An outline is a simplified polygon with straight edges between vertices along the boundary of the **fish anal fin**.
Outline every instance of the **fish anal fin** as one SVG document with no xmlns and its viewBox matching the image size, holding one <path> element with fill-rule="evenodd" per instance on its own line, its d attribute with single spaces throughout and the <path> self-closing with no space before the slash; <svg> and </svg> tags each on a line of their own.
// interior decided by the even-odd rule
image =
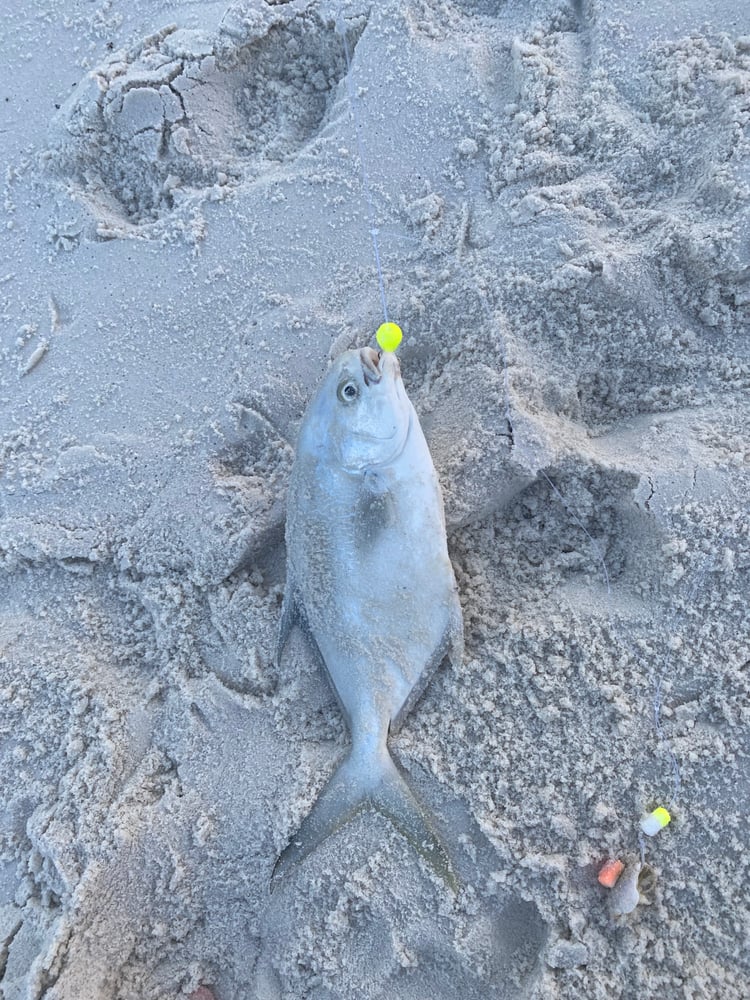
<svg viewBox="0 0 750 1000">
<path fill-rule="evenodd" d="M 394 734 L 398 733 L 406 717 L 418 702 L 434 674 L 444 660 L 448 659 L 454 668 L 460 667 L 463 657 L 464 645 L 463 622 L 457 596 L 444 632 L 432 656 L 425 666 L 400 707 L 393 717 L 390 724 L 390 732 Z"/>
<path fill-rule="evenodd" d="M 459 668 L 462 662 L 464 653 L 464 636 L 463 621 L 460 603 L 457 592 L 453 604 L 450 622 L 447 630 L 446 643 L 444 658 L 448 659 L 452 667 Z"/>
</svg>

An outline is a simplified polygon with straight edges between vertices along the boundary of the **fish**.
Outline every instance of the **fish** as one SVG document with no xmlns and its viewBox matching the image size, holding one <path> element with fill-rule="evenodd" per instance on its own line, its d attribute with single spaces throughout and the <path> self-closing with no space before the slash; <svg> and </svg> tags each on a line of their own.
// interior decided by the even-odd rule
<svg viewBox="0 0 750 1000">
<path fill-rule="evenodd" d="M 278 663 L 293 627 L 299 626 L 324 667 L 352 737 L 348 754 L 323 789 L 313 807 L 277 861 L 270 880 L 272 891 L 293 869 L 361 811 L 371 809 L 386 817 L 448 886 L 457 888 L 454 867 L 431 814 L 409 786 L 405 773 L 389 753 L 388 738 L 397 732 L 444 659 L 458 669 L 463 655 L 463 622 L 456 580 L 448 552 L 442 496 L 435 468 L 416 412 L 407 395 L 395 353 L 366 348 L 347 350 L 336 359 L 308 406 L 302 420 L 288 490 L 286 528 L 287 573 L 277 646 Z"/>
</svg>

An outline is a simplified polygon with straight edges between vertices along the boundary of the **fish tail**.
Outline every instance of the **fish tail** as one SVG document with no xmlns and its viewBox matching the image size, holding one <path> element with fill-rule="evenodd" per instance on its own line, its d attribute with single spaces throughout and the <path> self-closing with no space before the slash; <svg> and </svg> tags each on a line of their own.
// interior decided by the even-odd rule
<svg viewBox="0 0 750 1000">
<path fill-rule="evenodd" d="M 447 850 L 436 831 L 434 822 L 427 810 L 416 797 L 396 764 L 387 752 L 383 756 L 382 778 L 371 791 L 371 803 L 374 809 L 386 817 L 443 882 L 454 892 L 458 892 L 459 884 Z"/>
<path fill-rule="evenodd" d="M 271 890 L 277 887 L 297 864 L 301 863 L 327 839 L 366 808 L 373 808 L 387 818 L 439 877 L 455 892 L 459 886 L 446 849 L 443 845 L 426 810 L 417 799 L 387 751 L 382 750 L 364 761 L 361 756 L 350 755 L 329 780 L 296 834 L 277 860 L 271 879 Z"/>
<path fill-rule="evenodd" d="M 361 787 L 362 783 L 350 756 L 337 770 L 323 789 L 310 812 L 304 820 L 296 834 L 278 858 L 271 879 L 271 891 L 286 877 L 296 864 L 300 863 L 318 848 L 321 843 L 341 828 L 366 806 L 369 789 Z"/>
</svg>

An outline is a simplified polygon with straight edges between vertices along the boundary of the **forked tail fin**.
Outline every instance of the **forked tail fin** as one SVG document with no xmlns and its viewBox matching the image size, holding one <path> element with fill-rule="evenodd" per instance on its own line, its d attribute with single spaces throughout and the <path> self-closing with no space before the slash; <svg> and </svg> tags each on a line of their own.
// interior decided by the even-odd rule
<svg viewBox="0 0 750 1000">
<path fill-rule="evenodd" d="M 271 891 L 289 874 L 295 865 L 300 863 L 318 848 L 320 844 L 366 808 L 372 808 L 386 817 L 451 890 L 457 891 L 458 882 L 446 850 L 437 834 L 426 810 L 416 798 L 387 751 L 383 749 L 363 760 L 362 756 L 351 754 L 330 779 L 297 832 L 276 862 L 271 881 Z"/>
<path fill-rule="evenodd" d="M 372 790 L 370 801 L 373 808 L 386 817 L 453 892 L 458 891 L 458 881 L 447 850 L 438 835 L 428 812 L 416 797 L 386 750 L 383 759 L 382 779 Z"/>
</svg>

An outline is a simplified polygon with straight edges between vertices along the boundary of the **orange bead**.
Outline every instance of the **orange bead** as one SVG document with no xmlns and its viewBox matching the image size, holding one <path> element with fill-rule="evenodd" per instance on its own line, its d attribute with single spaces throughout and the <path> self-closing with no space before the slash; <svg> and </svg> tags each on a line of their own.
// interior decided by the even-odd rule
<svg viewBox="0 0 750 1000">
<path fill-rule="evenodd" d="M 598 874 L 598 880 L 600 884 L 608 888 L 613 888 L 624 869 L 624 863 L 618 859 L 609 859 L 603 863 Z"/>
</svg>

